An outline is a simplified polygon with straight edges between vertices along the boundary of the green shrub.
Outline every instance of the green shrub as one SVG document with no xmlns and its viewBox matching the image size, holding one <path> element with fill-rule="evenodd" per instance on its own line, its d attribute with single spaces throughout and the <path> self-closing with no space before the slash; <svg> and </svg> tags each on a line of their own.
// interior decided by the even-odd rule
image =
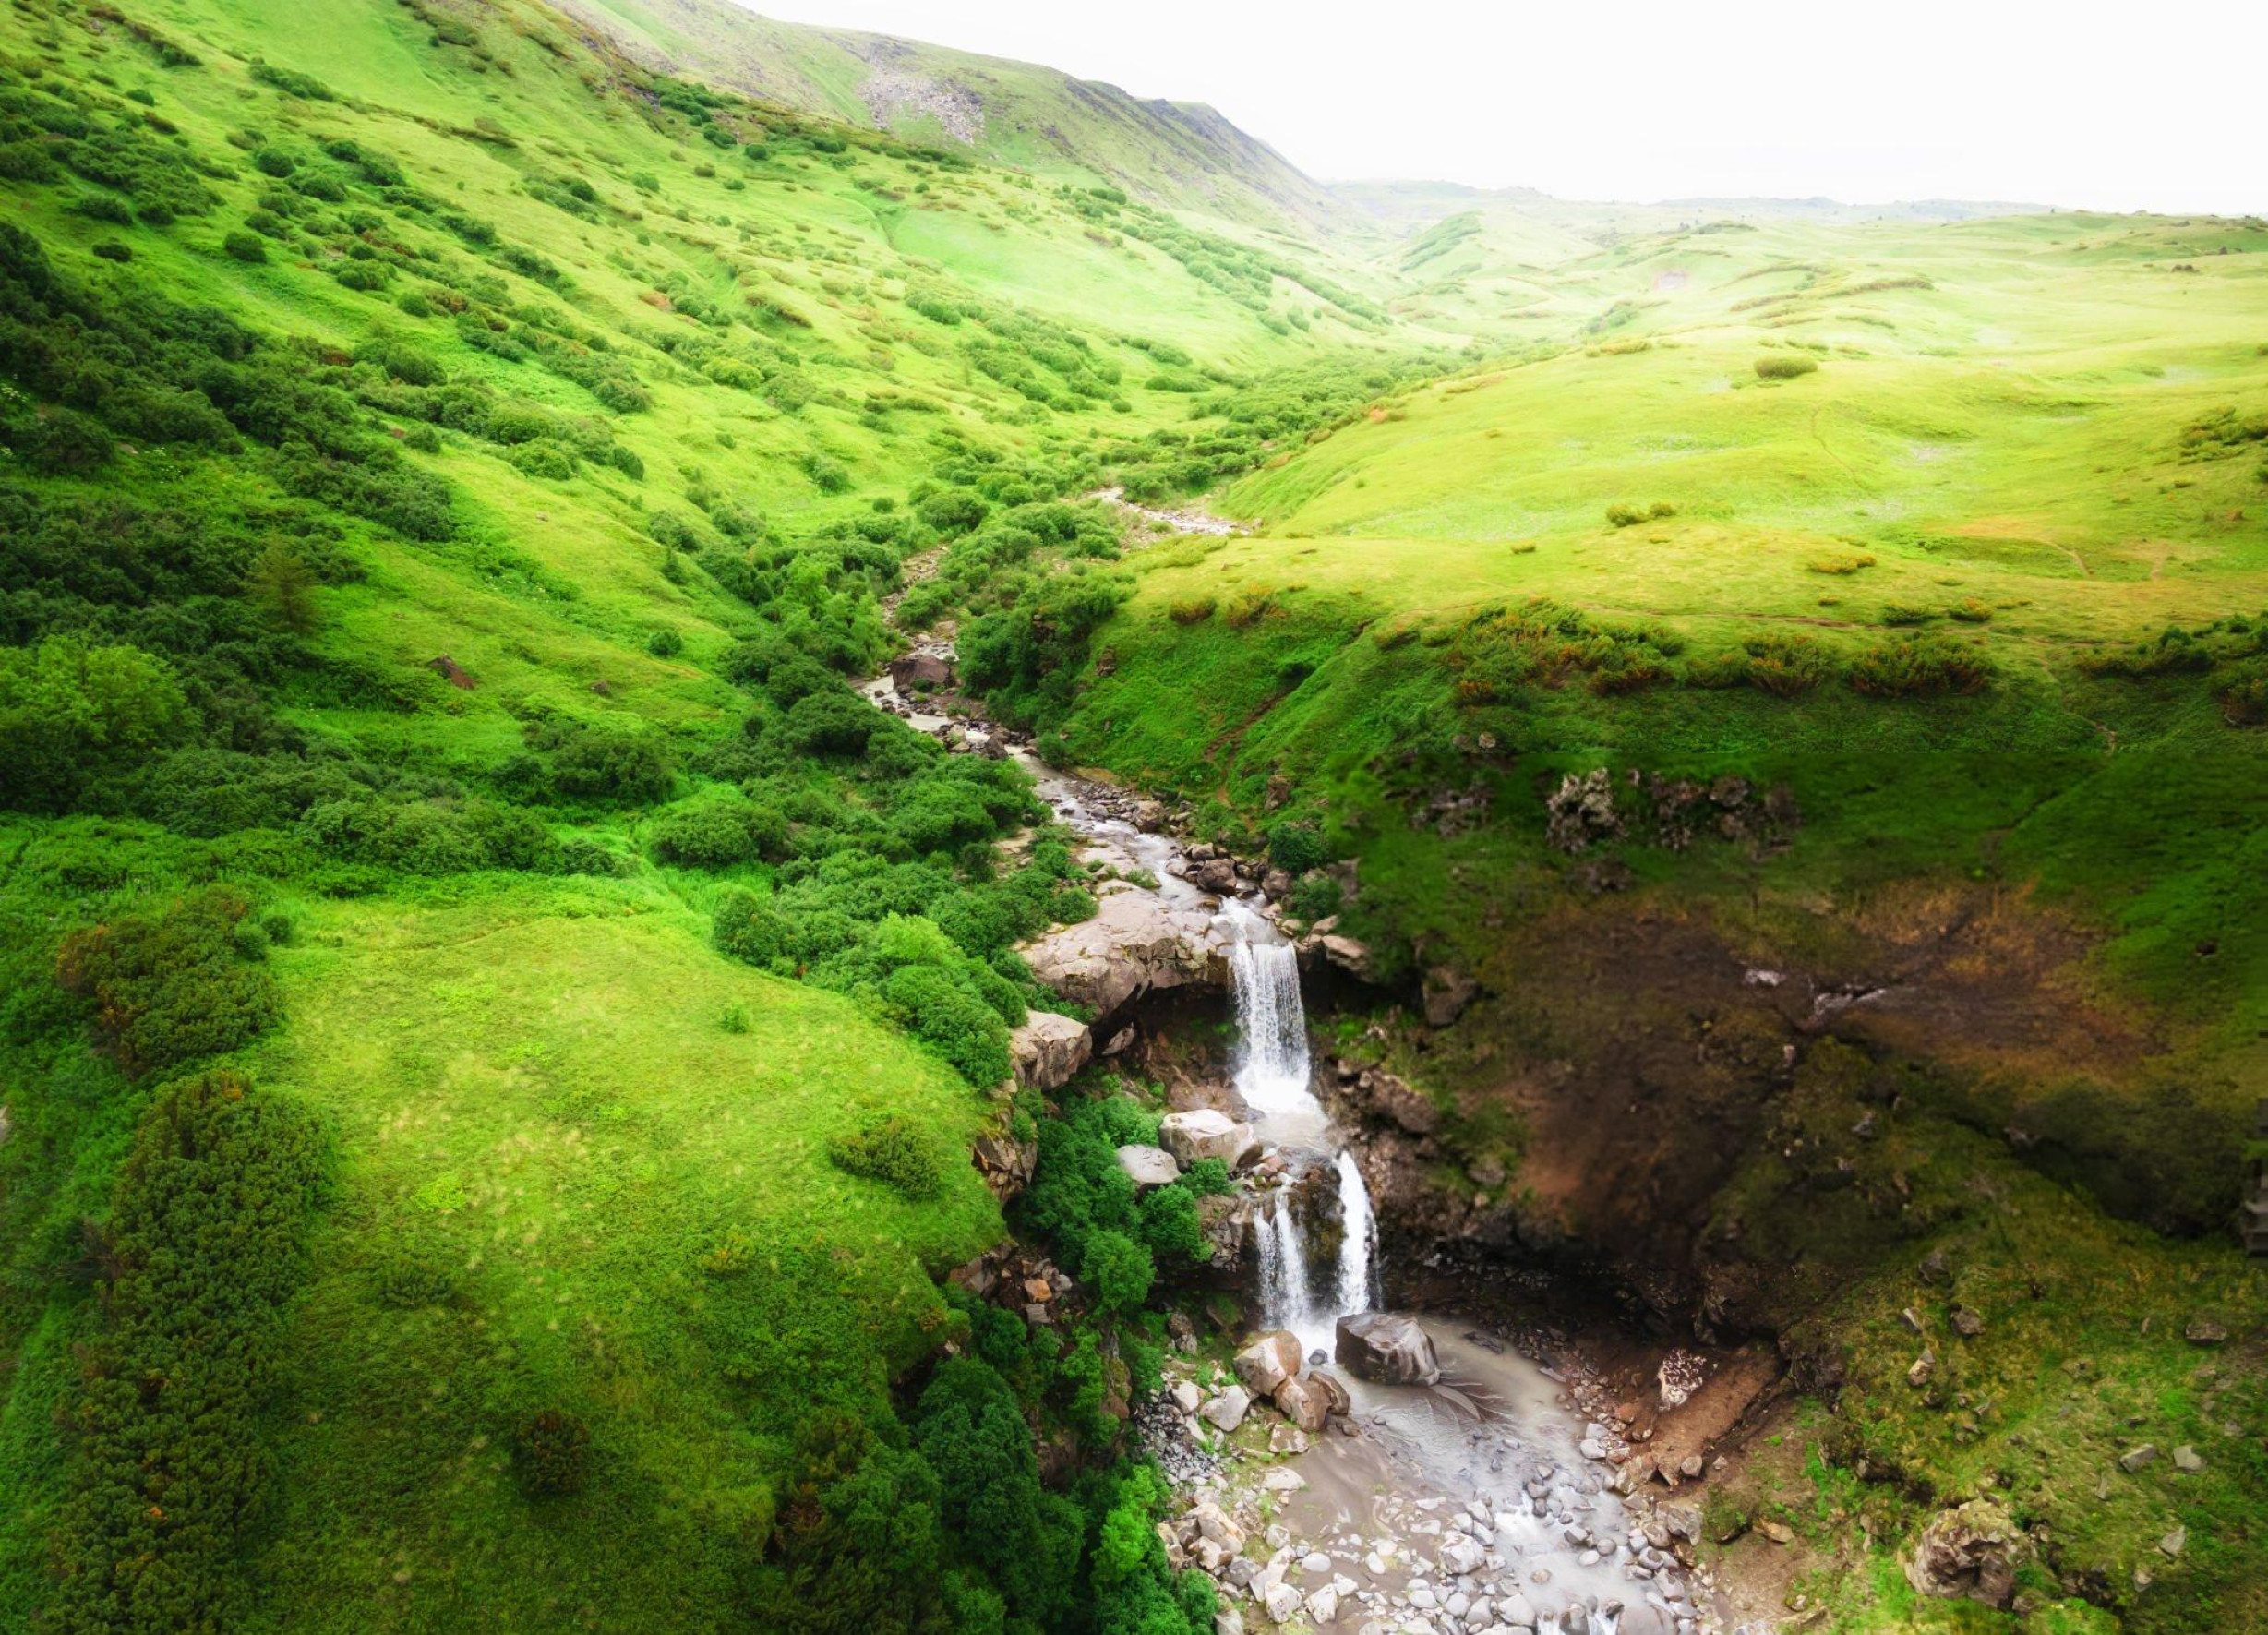
<svg viewBox="0 0 2268 1635">
<path fill-rule="evenodd" d="M 244 958 L 233 933 L 249 909 L 244 898 L 225 887 L 207 887 L 153 917 L 130 916 L 66 937 L 57 956 L 56 979 L 66 990 L 93 1001 L 95 1028 L 114 1046 L 121 1067 L 135 1076 L 168 1074 L 201 1057 L 234 1050 L 273 1024 L 281 1016 L 281 999 L 272 979 L 259 964 Z"/>
<path fill-rule="evenodd" d="M 654 631 L 646 642 L 646 652 L 653 656 L 665 659 L 676 657 L 683 652 L 684 644 L 682 637 L 675 629 L 665 628 Z"/>
<path fill-rule="evenodd" d="M 243 262 L 255 264 L 266 262 L 267 258 L 266 246 L 262 238 L 253 232 L 234 229 L 225 234 L 222 241 L 222 249 L 230 257 Z"/>
<path fill-rule="evenodd" d="M 1986 686 L 1993 675 L 1989 661 L 1975 652 L 1943 637 L 1910 636 L 1870 648 L 1851 664 L 1847 677 L 1853 689 L 1876 697 L 1910 697 L 1976 692 Z"/>
<path fill-rule="evenodd" d="M 1774 354 L 1756 358 L 1753 366 L 1756 376 L 1764 380 L 1782 380 L 1794 379 L 1816 371 L 1819 366 L 1815 359 L 1800 355 Z"/>
<path fill-rule="evenodd" d="M 1200 623 L 1212 617 L 1218 605 L 1215 597 L 1208 595 L 1199 595 L 1176 599 L 1170 605 L 1169 614 L 1173 622 L 1185 626 Z"/>
<path fill-rule="evenodd" d="M 57 1568 L 46 1616 L 56 1629 L 219 1629 L 236 1626 L 247 1611 L 241 1577 L 245 1532 L 268 1507 L 270 1469 L 261 1425 L 291 1298 L 304 1276 L 306 1225 L 325 1177 L 324 1153 L 315 1124 L 298 1108 L 228 1073 L 178 1080 L 159 1092 L 138 1123 L 102 1232 L 102 1261 L 111 1268 L 99 1328 L 79 1352 L 67 1413 L 74 1486 L 52 1534 Z"/>
<path fill-rule="evenodd" d="M 753 1024 L 752 1011 L 746 1003 L 738 1001 L 726 1002 L 720 1014 L 719 1025 L 726 1033 L 744 1036 L 751 1031 Z"/>
<path fill-rule="evenodd" d="M 1010 1077 L 1007 1025 L 997 1010 L 977 992 L 965 973 L 930 965 L 908 965 L 890 972 L 879 988 L 886 1009 L 906 1029 L 960 1072 L 972 1086 L 987 1090 Z"/>
<path fill-rule="evenodd" d="M 943 1167 L 936 1151 L 909 1121 L 894 1115 L 877 1120 L 854 1135 L 829 1141 L 829 1161 L 847 1173 L 880 1182 L 917 1201 L 936 1197 L 943 1189 Z"/>
<path fill-rule="evenodd" d="M 1791 697 L 1806 692 L 1832 677 L 1836 666 L 1832 655 L 1815 639 L 1799 636 L 1768 635 L 1747 639 L 1744 643 L 1746 657 L 1743 679 L 1747 684 L 1775 696 Z"/>
<path fill-rule="evenodd" d="M 514 1463 L 523 1492 L 533 1498 L 569 1497 L 582 1492 L 588 1484 L 592 1461 L 592 1438 L 588 1426 L 579 1418 L 559 1409 L 546 1409 L 532 1415 L 521 1425 L 513 1444 Z"/>
<path fill-rule="evenodd" d="M 1268 836 L 1268 854 L 1271 864 L 1295 878 L 1329 861 L 1329 849 L 1322 836 L 1312 824 L 1286 821 L 1272 826 Z"/>
<path fill-rule="evenodd" d="M 786 824 L 775 810 L 744 801 L 712 800 L 679 809 L 657 821 L 652 832 L 654 851 L 666 862 L 690 867 L 722 868 L 748 860 L 768 847 L 775 848 L 785 839 Z"/>
<path fill-rule="evenodd" d="M 2217 679 L 2214 693 L 2226 722 L 2232 727 L 2251 727 L 2268 723 L 2268 658 L 2253 657 L 2232 667 L 2226 675 Z"/>
</svg>

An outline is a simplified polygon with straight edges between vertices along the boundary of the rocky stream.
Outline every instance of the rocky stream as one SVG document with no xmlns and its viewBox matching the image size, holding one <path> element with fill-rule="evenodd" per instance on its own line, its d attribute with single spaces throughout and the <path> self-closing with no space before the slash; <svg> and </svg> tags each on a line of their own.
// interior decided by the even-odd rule
<svg viewBox="0 0 2268 1635">
<path fill-rule="evenodd" d="M 1226 1368 L 1180 1323 L 1163 1391 L 1132 1406 L 1134 1423 L 1174 1485 L 1182 1513 L 1159 1527 L 1170 1558 L 1211 1574 L 1221 1590 L 1220 1635 L 1267 1626 L 1385 1635 L 1683 1635 L 1720 1628 L 1720 1605 L 1696 1559 L 1700 1511 L 1645 1480 L 1652 1464 L 1632 1459 L 1632 1413 L 1491 1322 L 1392 1304 L 1403 1286 L 1438 1291 L 1442 1280 L 1383 1262 L 1362 1124 L 1342 1103 L 1357 1076 L 1316 1069 L 1305 1004 L 1305 980 L 1367 975 L 1366 951 L 1324 926 L 1294 938 L 1279 926 L 1266 870 L 1184 839 L 1186 824 L 1158 802 L 1045 766 L 1022 741 L 950 695 L 952 650 L 932 641 L 865 686 L 870 700 L 963 752 L 1016 758 L 1098 872 L 1095 917 L 1050 932 L 1023 950 L 1036 975 L 1097 1020 L 1036 1012 L 1014 1040 L 1020 1081 L 1052 1090 L 1097 1057 L 1135 1051 L 1145 1034 L 1186 1026 L 1194 1004 L 1230 1023 L 1226 1069 L 1178 1086 L 1157 1148 L 1122 1148 L 1119 1160 L 1137 1185 L 1158 1184 L 1203 1157 L 1227 1160 L 1238 1188 L 1206 1221 L 1242 1320 Z M 983 1286 L 1037 1297 L 1025 1310 L 1037 1322 L 1070 1280 L 1010 1250 L 973 1271 Z M 978 1150 L 978 1165 L 1011 1188 L 1030 1160 L 1000 1141 Z M 1666 1406 L 1682 1388 L 1665 1370 L 1658 1383 Z"/>
</svg>

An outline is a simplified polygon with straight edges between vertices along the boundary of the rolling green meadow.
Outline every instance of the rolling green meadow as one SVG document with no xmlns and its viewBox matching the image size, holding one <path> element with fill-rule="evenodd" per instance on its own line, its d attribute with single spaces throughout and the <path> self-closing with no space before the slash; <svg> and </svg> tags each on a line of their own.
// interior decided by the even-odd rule
<svg viewBox="0 0 2268 1635">
<path fill-rule="evenodd" d="M 659 1 L 13 0 L 0 43 L 0 1630 L 1211 1631 L 1211 1582 L 1170 1568 L 1153 1530 L 1167 1495 L 1123 1425 L 1157 1365 L 1207 1174 L 1135 1202 L 1110 1154 L 1149 1114 L 1008 1092 L 1010 1029 L 1056 1001 L 1015 950 L 1095 911 L 1094 881 L 1014 763 L 952 753 L 852 693 L 916 632 L 954 637 L 964 688 L 1057 761 L 1187 799 L 1204 836 L 1295 861 L 1294 919 L 1338 917 L 1380 960 L 1366 1016 L 1461 1128 L 1456 1070 L 1587 1051 L 1554 951 L 1640 910 L 1703 925 L 1717 954 L 1856 972 L 1916 900 L 1955 900 L 2006 932 L 1953 974 L 2082 1017 L 2070 1039 L 1943 1028 L 1875 1042 L 1914 1088 L 1866 1180 L 1926 1200 L 1894 1232 L 1763 1148 L 1722 1191 L 1748 1247 L 1827 1268 L 1757 1321 L 1821 1338 L 1890 1408 L 1745 1503 L 1798 1521 L 1837 1629 L 2238 1629 L 2262 1620 L 2265 1289 L 2231 1238 L 2253 1108 L 2268 1078 L 2268 223 L 2035 213 L 1962 220 L 1672 219 L 1605 207 L 1391 210 L 1322 188 L 1206 108 L 1105 99 L 1058 74 L 925 47 L 907 72 L 974 85 L 990 120 L 975 140 L 921 100 L 874 107 L 856 39 Z M 1784 789 L 1802 817 L 1768 848 L 1610 836 L 1578 860 L 1551 840 L 1559 782 L 1596 770 Z M 2052 1537 L 2025 1613 L 1915 1607 L 1893 1560 L 1934 1501 L 1984 1483 Z M 1906 1250 L 1965 1243 L 1973 1304 L 2053 1287 L 1976 1353 L 1986 1427 L 1900 1394 Z M 1093 1308 L 1046 1332 L 943 1282 L 1014 1227 L 1076 1269 Z M 2178 1420 L 2212 1474 L 2144 1500 L 2084 1497 L 2134 1413 Z M 1774 1115 L 1829 1154 L 1869 1092 L 1824 1049 Z M 1436 1042 L 1402 1003 L 1445 960 L 1491 996 Z M 986 1136 L 1038 1144 L 1040 1178 L 1007 1216 L 966 1155 Z M 2145 1594 L 2133 1570 L 2177 1510 L 2198 1546 Z M 1241 522 L 1235 535 L 1182 535 L 1098 494 Z M 2064 1420 L 2032 1362 L 2114 1381 Z M 2207 1364 L 2175 1334 L 2204 1304 L 2234 1340 Z"/>
</svg>

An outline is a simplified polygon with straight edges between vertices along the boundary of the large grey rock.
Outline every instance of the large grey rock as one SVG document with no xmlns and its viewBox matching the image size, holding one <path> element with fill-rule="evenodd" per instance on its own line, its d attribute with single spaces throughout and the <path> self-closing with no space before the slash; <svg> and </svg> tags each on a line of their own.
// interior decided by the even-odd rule
<svg viewBox="0 0 2268 1635">
<path fill-rule="evenodd" d="M 1279 1329 L 1257 1337 L 1236 1354 L 1232 1365 L 1238 1379 L 1257 1396 L 1271 1396 L 1283 1380 L 1299 1373 L 1302 1360 L 1300 1340 L 1289 1331 Z"/>
<path fill-rule="evenodd" d="M 1167 1114 L 1159 1123 L 1160 1142 L 1185 1165 L 1208 1158 L 1219 1158 L 1234 1170 L 1254 1150 L 1257 1141 L 1253 1127 L 1213 1109 L 1197 1109 Z"/>
<path fill-rule="evenodd" d="M 1310 937 L 1302 944 L 1303 952 L 1310 947 L 1318 952 L 1326 962 L 1366 982 L 1374 979 L 1376 972 L 1375 958 L 1367 945 L 1353 938 L 1339 933 L 1327 933 Z"/>
<path fill-rule="evenodd" d="M 1335 1359 L 1362 1377 L 1385 1383 L 1432 1385 L 1439 1379 L 1440 1369 L 1432 1340 L 1414 1319 L 1395 1314 L 1373 1312 L 1339 1318 L 1336 1326 Z"/>
<path fill-rule="evenodd" d="M 1090 920 L 1051 931 L 1021 950 L 1036 977 L 1098 1017 L 1107 1017 L 1144 992 L 1218 980 L 1212 915 L 1197 908 L 1174 908 L 1158 893 L 1131 887 L 1101 896 L 1097 912 Z"/>
<path fill-rule="evenodd" d="M 1135 1184 L 1138 1190 L 1171 1184 L 1180 1178 L 1180 1168 L 1172 1154 L 1158 1147 L 1131 1144 L 1117 1148 L 1116 1156 L 1120 1166 Z"/>
<path fill-rule="evenodd" d="M 1320 1432 L 1324 1427 L 1330 1405 L 1328 1394 L 1320 1387 L 1302 1377 L 1295 1375 L 1280 1378 L 1271 1394 L 1274 1406 L 1302 1432 L 1313 1434 Z"/>
<path fill-rule="evenodd" d="M 2022 1536 L 2007 1511 L 1988 1500 L 1974 1500 L 1938 1514 L 1926 1526 L 1904 1566 L 1905 1575 L 1917 1593 L 1938 1598 L 1969 1598 L 1995 1607 L 2008 1607 L 2013 1596 L 2016 1565 Z"/>
<path fill-rule="evenodd" d="M 892 682 L 900 692 L 947 688 L 953 683 L 952 667 L 945 658 L 936 653 L 916 652 L 893 660 L 887 667 Z"/>
<path fill-rule="evenodd" d="M 1438 1565 L 1444 1577 L 1455 1579 L 1478 1571 L 1484 1562 L 1486 1553 L 1477 1542 L 1469 1537 L 1458 1535 L 1447 1539 L 1441 1546 L 1438 1557 Z"/>
<path fill-rule="evenodd" d="M 1050 1091 L 1065 1084 L 1092 1058 L 1092 1032 L 1087 1025 L 1058 1013 L 1029 1011 L 1026 1022 L 1010 1034 L 1010 1046 L 1017 1083 L 1025 1088 Z"/>
<path fill-rule="evenodd" d="M 1233 1432 L 1241 1425 L 1250 1408 L 1252 1399 L 1242 1387 L 1233 1386 L 1226 1389 L 1207 1401 L 1201 1411 L 1202 1416 L 1224 1432 Z"/>
</svg>

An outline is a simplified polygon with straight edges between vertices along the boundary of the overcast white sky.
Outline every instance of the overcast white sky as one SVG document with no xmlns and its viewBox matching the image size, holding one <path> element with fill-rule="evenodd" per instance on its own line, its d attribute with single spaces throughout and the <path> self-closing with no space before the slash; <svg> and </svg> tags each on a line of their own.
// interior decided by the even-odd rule
<svg viewBox="0 0 2268 1635">
<path fill-rule="evenodd" d="M 765 15 L 895 34 L 1055 66 L 1146 96 L 1206 102 L 1319 179 L 1439 177 L 1484 186 L 1531 186 L 1566 198 L 1631 199 L 1702 196 L 1829 196 L 1863 204 L 1921 197 L 2013 200 L 2103 209 L 2268 213 L 2268 0 L 2102 5 L 2094 0 L 1626 0 L 1547 6 L 1414 0 L 1359 6 L 1201 0 L 742 0 Z"/>
</svg>

